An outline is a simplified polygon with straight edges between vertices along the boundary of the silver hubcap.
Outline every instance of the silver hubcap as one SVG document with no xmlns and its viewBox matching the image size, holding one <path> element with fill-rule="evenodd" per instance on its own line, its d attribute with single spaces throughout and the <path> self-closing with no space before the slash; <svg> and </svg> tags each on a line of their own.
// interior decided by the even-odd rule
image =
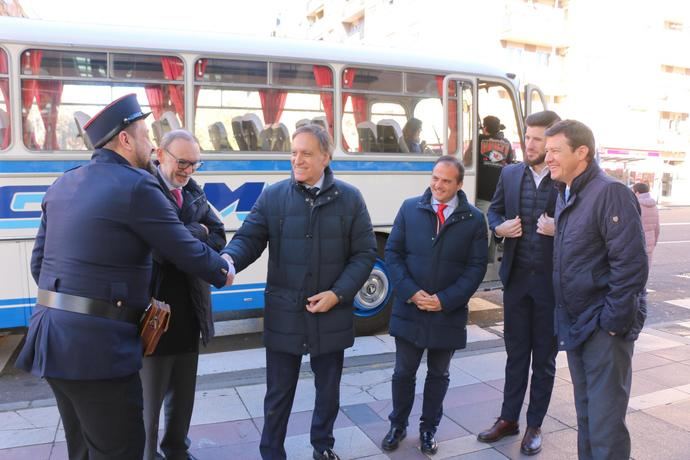
<svg viewBox="0 0 690 460">
<path fill-rule="evenodd" d="M 356 300 L 359 308 L 363 310 L 372 310 L 378 308 L 385 299 L 389 288 L 389 282 L 385 273 L 380 269 L 375 267 L 372 271 L 368 279 L 356 296 Z"/>
</svg>

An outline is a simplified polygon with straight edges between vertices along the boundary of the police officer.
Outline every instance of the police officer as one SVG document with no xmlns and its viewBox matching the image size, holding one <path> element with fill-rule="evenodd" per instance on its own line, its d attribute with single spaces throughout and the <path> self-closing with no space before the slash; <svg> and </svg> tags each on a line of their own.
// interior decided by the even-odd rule
<svg viewBox="0 0 690 460">
<path fill-rule="evenodd" d="M 134 93 L 115 100 L 85 124 L 85 130 L 96 149 L 89 163 L 66 172 L 46 192 L 42 205 L 42 218 L 31 260 L 32 275 L 38 286 L 37 304 L 32 316 L 26 342 L 17 360 L 17 367 L 46 378 L 54 393 L 64 427 L 70 459 L 134 459 L 142 457 L 145 436 L 142 415 L 142 390 L 138 372 L 142 364 L 142 350 L 137 324 L 148 302 L 153 247 L 177 266 L 219 287 L 232 283 L 235 269 L 220 256 L 191 235 L 178 218 L 175 210 L 152 175 L 143 169 L 148 167 L 152 149 L 144 119 L 148 114 L 142 112 Z"/>
</svg>

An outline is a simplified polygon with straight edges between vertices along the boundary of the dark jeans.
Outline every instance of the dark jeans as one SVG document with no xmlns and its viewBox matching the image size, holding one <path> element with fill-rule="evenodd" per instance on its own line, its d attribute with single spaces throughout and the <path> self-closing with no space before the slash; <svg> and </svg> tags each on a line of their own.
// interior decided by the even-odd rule
<svg viewBox="0 0 690 460">
<path fill-rule="evenodd" d="M 265 460 L 286 459 L 284 445 L 289 417 L 293 403 L 298 379 L 302 356 L 274 351 L 266 349 L 266 369 L 267 389 L 264 401 L 264 425 L 260 445 L 261 456 Z M 310 358 L 311 367 L 314 377 L 316 395 L 311 427 L 311 443 L 314 449 L 321 452 L 334 446 L 333 428 L 339 409 L 339 393 L 344 355 L 344 351 L 340 351 Z"/>
<path fill-rule="evenodd" d="M 573 383 L 578 426 L 578 459 L 594 459 L 598 460 L 629 459 L 631 448 L 630 436 L 624 421 L 629 400 L 631 384 L 631 362 L 634 346 L 634 342 L 611 335 L 599 328 L 592 336 L 574 350 L 567 351 L 568 363 Z"/>
<path fill-rule="evenodd" d="M 146 440 L 144 460 L 153 460 L 161 457 L 157 456 L 158 442 L 159 420 L 161 408 L 164 404 L 165 420 L 164 434 L 160 444 L 161 449 L 167 460 L 186 460 L 191 442 L 187 436 L 190 425 L 194 403 L 198 356 L 197 352 L 145 357 L 143 361 L 143 366 L 140 372 L 144 398 L 144 421 L 146 432 Z"/>
<path fill-rule="evenodd" d="M 52 378 L 46 378 L 55 396 L 64 428 L 70 460 L 124 460 L 141 459 L 144 448 L 145 436 L 142 415 L 142 392 L 139 374 L 136 373 L 125 377 L 105 380 L 68 380 Z"/>
<path fill-rule="evenodd" d="M 554 330 L 554 312 L 555 304 L 550 275 L 521 270 L 514 268 L 504 292 L 504 339 L 507 355 L 505 374 L 504 397 L 500 418 L 511 421 L 518 421 L 527 388 L 531 361 L 532 372 L 529 404 L 527 414 L 527 425 L 533 427 L 540 427 L 548 409 L 555 379 L 557 346 Z"/>
<path fill-rule="evenodd" d="M 411 343 L 403 339 L 396 338 L 396 362 L 392 382 L 392 391 L 393 409 L 389 416 L 391 425 L 403 428 L 407 427 L 410 414 L 413 406 L 415 394 L 416 373 L 419 367 L 422 356 L 425 350 L 416 347 Z M 427 374 L 424 388 L 422 414 L 420 418 L 420 432 L 428 431 L 435 433 L 443 414 L 442 404 L 449 385 L 449 368 L 451 359 L 455 351 L 451 349 L 427 349 Z"/>
</svg>

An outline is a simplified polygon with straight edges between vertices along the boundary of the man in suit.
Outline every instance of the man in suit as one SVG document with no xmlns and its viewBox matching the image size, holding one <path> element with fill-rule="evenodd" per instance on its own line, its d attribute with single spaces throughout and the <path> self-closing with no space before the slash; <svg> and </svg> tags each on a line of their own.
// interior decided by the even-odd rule
<svg viewBox="0 0 690 460">
<path fill-rule="evenodd" d="M 116 459 L 129 460 L 143 457 L 144 429 L 142 414 L 142 390 L 138 372 L 142 364 L 142 347 L 137 325 L 149 301 L 153 248 L 176 265 L 218 287 L 231 283 L 234 273 L 232 265 L 191 235 L 180 221 L 173 206 L 166 198 L 157 181 L 147 170 L 152 149 L 144 119 L 148 114 L 143 113 L 133 93 L 114 101 L 90 120 L 84 127 L 96 150 L 88 164 L 66 172 L 46 192 L 42 205 L 42 217 L 31 260 L 32 274 L 38 285 L 37 305 L 32 316 L 25 344 L 17 360 L 17 366 L 47 380 L 55 396 L 65 431 L 70 459 Z"/>
<path fill-rule="evenodd" d="M 425 350 L 427 354 L 427 373 L 419 428 L 421 452 L 431 455 L 437 453 L 437 443 L 434 436 L 443 414 L 442 404 L 449 384 L 449 365 L 455 350 L 466 347 L 466 328 L 469 300 L 481 283 L 487 269 L 487 235 L 485 218 L 478 209 L 468 203 L 465 193 L 461 190 L 464 176 L 464 167 L 454 156 L 442 156 L 436 162 L 431 175 L 430 186 L 423 195 L 405 200 L 397 215 L 385 249 L 386 259 L 396 296 L 390 323 L 390 333 L 396 340 L 396 360 L 392 383 L 393 409 L 389 416 L 391 428 L 380 444 L 385 451 L 394 451 L 405 436 L 408 419 L 414 402 L 416 373 Z"/>
<path fill-rule="evenodd" d="M 478 441 L 494 442 L 508 435 L 516 435 L 519 431 L 518 420 L 528 384 L 530 361 L 532 368 L 530 399 L 527 414 L 527 428 L 521 444 L 521 452 L 526 455 L 534 455 L 540 451 L 542 445 L 541 426 L 549 405 L 555 377 L 555 359 L 557 351 L 554 332 L 554 297 L 552 284 L 553 220 L 556 190 L 545 163 L 546 129 L 561 119 L 553 111 L 543 111 L 527 116 L 525 137 L 526 149 L 525 162 L 506 166 L 502 171 L 488 213 L 489 225 L 497 240 L 505 240 L 504 253 L 499 273 L 504 286 L 504 338 L 507 355 L 503 404 L 500 416 L 492 427 L 478 435 Z"/>
<path fill-rule="evenodd" d="M 188 275 L 154 250 L 154 272 L 152 281 L 154 297 L 168 303 L 171 308 L 171 315 L 168 329 L 161 339 L 154 353 L 144 359 L 140 374 L 144 393 L 144 420 L 146 432 L 146 443 L 144 460 L 163 458 L 157 453 L 160 409 L 165 402 L 165 425 L 160 447 L 166 459 L 192 459 L 188 449 L 191 443 L 187 437 L 193 410 L 199 350 L 199 340 L 200 334 L 204 344 L 208 343 L 214 332 L 209 285 L 197 277 Z M 204 191 L 191 177 L 202 165 L 200 149 L 197 139 L 187 130 L 179 129 L 164 134 L 157 152 L 158 163 L 155 170 L 156 176 L 168 199 L 174 206 L 181 221 L 194 237 L 218 252 L 225 246 L 226 240 L 224 226 L 208 203 Z"/>
<path fill-rule="evenodd" d="M 231 256 L 238 273 L 260 257 L 267 244 L 269 249 L 267 285 L 265 290 L 264 333 L 267 387 L 264 403 L 264 424 L 260 445 L 262 459 L 286 459 L 284 444 L 288 421 L 297 385 L 302 355 L 309 354 L 316 392 L 316 398 L 311 427 L 311 440 L 314 460 L 328 460 L 339 459 L 334 450 L 333 426 L 339 410 L 339 389 L 345 350 L 354 344 L 353 313 L 353 299 L 370 274 L 376 255 L 376 243 L 369 215 L 361 193 L 353 186 L 336 179 L 329 165 L 334 147 L 327 130 L 313 123 L 297 128 L 292 139 L 292 177 L 276 183 L 265 189 L 241 227 L 223 252 Z"/>
</svg>

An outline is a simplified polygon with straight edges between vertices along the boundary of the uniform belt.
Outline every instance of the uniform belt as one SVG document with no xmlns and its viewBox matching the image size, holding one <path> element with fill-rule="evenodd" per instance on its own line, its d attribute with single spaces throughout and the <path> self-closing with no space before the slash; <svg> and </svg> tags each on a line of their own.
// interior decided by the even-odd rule
<svg viewBox="0 0 690 460">
<path fill-rule="evenodd" d="M 38 289 L 37 303 L 43 306 L 77 313 L 95 316 L 137 324 L 138 325 L 144 310 L 125 307 L 119 307 L 105 301 L 83 297 L 41 289 Z"/>
</svg>

